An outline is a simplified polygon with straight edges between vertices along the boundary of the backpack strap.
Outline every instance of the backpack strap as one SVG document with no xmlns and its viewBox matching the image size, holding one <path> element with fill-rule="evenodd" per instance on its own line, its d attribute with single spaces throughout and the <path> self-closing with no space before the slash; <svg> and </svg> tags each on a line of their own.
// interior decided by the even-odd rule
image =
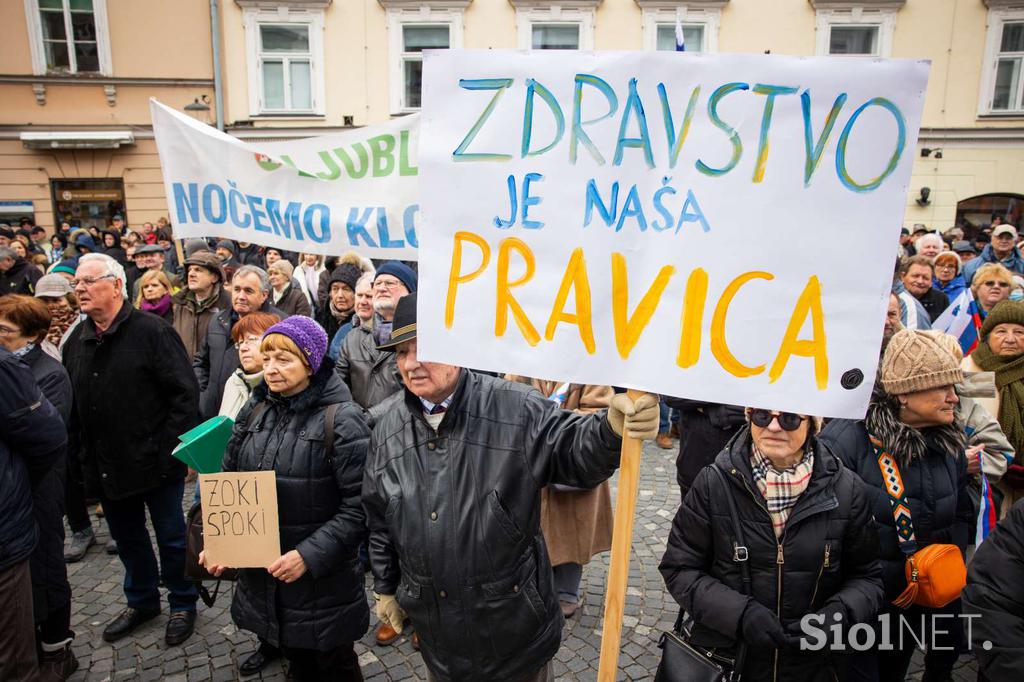
<svg viewBox="0 0 1024 682">
<path fill-rule="evenodd" d="M 895 457 L 887 453 L 881 441 L 873 435 L 869 435 L 872 451 L 879 467 L 883 483 L 892 509 L 897 536 L 901 551 L 908 556 L 914 554 L 918 549 L 915 536 L 909 502 L 906 496 L 906 489 Z"/>
<path fill-rule="evenodd" d="M 336 412 L 339 406 L 338 404 L 331 404 L 327 406 L 324 415 L 324 454 L 329 460 L 333 455 L 334 429 Z"/>
</svg>

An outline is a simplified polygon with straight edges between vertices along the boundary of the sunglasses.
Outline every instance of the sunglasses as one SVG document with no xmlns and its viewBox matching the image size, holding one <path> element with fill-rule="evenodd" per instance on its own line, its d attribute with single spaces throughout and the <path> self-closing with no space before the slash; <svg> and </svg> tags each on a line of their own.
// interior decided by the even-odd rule
<svg viewBox="0 0 1024 682">
<path fill-rule="evenodd" d="M 763 409 L 754 409 L 749 411 L 750 421 L 759 428 L 767 428 L 776 417 L 782 430 L 791 431 L 797 430 L 801 425 L 806 417 L 794 413 L 786 412 L 775 412 Z"/>
</svg>

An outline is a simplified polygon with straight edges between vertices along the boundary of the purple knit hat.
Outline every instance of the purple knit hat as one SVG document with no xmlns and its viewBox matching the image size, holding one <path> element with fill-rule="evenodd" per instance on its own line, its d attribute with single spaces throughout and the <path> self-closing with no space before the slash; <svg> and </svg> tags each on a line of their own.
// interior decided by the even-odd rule
<svg viewBox="0 0 1024 682">
<path fill-rule="evenodd" d="M 310 366 L 314 372 L 318 371 L 329 347 L 327 335 L 323 328 L 311 318 L 300 315 L 293 315 L 273 325 L 264 332 L 263 338 L 271 334 L 281 334 L 291 339 L 305 356 Z"/>
</svg>

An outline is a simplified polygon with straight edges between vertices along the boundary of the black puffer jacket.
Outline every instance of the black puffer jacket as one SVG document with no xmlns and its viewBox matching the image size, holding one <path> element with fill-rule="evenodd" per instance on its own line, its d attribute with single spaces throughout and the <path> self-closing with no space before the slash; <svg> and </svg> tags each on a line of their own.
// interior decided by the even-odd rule
<svg viewBox="0 0 1024 682">
<path fill-rule="evenodd" d="M 358 317 L 351 318 L 354 327 L 345 338 L 335 366 L 336 371 L 350 388 L 356 402 L 366 409 L 375 407 L 402 390 L 402 382 L 397 366 L 395 352 L 377 350 L 374 332 L 377 318 L 376 313 L 369 323 L 359 321 Z"/>
<path fill-rule="evenodd" d="M 732 560 L 735 536 L 726 494 L 734 499 L 748 550 L 753 598 L 777 615 L 783 626 L 798 623 L 804 614 L 820 612 L 824 607 L 841 606 L 850 624 L 871 619 L 882 605 L 882 589 L 876 536 L 863 484 L 841 464 L 825 444 L 813 445 L 815 456 L 811 482 L 792 510 L 781 540 L 777 540 L 766 504 L 753 479 L 750 462 L 751 444 L 749 427 L 744 427 L 712 463 L 727 475 L 727 491 L 709 467 L 701 471 L 675 517 L 660 570 L 673 597 L 694 619 L 693 641 L 703 646 L 733 648 L 741 626 L 741 618 L 750 598 L 742 594 L 740 565 Z M 833 680 L 834 663 L 823 653 L 749 649 L 744 680 Z"/>
<path fill-rule="evenodd" d="M 65 497 L 66 456 L 63 451 L 59 458 L 33 487 L 33 509 L 39 533 L 37 546 L 31 557 L 31 571 L 35 620 L 40 623 L 53 611 L 70 603 L 71 595 L 63 553 Z M 63 421 L 65 437 L 72 406 L 72 391 L 70 379 L 61 363 L 44 352 L 41 347 L 35 346 L 23 359 L 30 367 L 37 384 L 51 404 L 57 409 Z"/>
<path fill-rule="evenodd" d="M 135 310 L 126 300 L 109 328 L 99 336 L 93 321 L 87 318 L 73 329 L 64 347 L 63 359 L 74 390 L 74 405 L 69 429 L 72 456 L 76 453 L 82 463 L 86 492 L 117 500 L 154 489 L 166 483 L 184 478 L 186 466 L 171 455 L 180 436 L 198 423 L 198 389 L 181 340 L 170 325 L 158 317 Z"/>
<path fill-rule="evenodd" d="M 972 621 L 972 650 L 979 662 L 979 680 L 990 682 L 1024 679 L 1024 573 L 1024 501 L 1018 501 L 988 537 L 978 548 L 968 568 L 967 586 L 962 594 L 964 614 L 977 615 Z M 986 649 L 984 644 L 987 640 L 992 646 Z"/>
<path fill-rule="evenodd" d="M 218 415 L 225 386 L 232 373 L 240 366 L 238 352 L 231 338 L 231 329 L 240 317 L 229 304 L 225 309 L 220 310 L 209 322 L 206 335 L 201 341 L 192 363 L 200 391 L 200 415 L 204 421 Z M 272 306 L 268 295 L 259 311 L 278 315 L 283 320 L 286 316 L 282 311 Z"/>
<path fill-rule="evenodd" d="M 236 625 L 275 645 L 324 651 L 361 638 L 369 626 L 369 615 L 362 572 L 357 569 L 357 549 L 366 537 L 365 517 L 360 501 L 361 484 L 370 431 L 345 385 L 334 374 L 330 365 L 326 363 L 304 392 L 287 399 L 269 393 L 265 383 L 258 385 L 238 416 L 223 462 L 224 471 L 275 470 L 276 477 L 282 555 L 294 549 L 302 556 L 308 571 L 291 585 L 276 580 L 264 569 L 242 569 L 234 594 L 231 612 Z M 329 404 L 340 405 L 335 416 L 333 453 L 324 453 L 324 411 Z M 253 411 L 260 401 L 268 405 L 260 414 Z"/>
<path fill-rule="evenodd" d="M 68 439 L 61 417 L 39 388 L 29 367 L 9 352 L 0 347 L 0 453 L 0 573 L 28 559 L 37 542 L 37 528 L 33 516 L 32 488 L 63 458 Z"/>
<path fill-rule="evenodd" d="M 436 433 L 425 420 L 421 401 L 406 390 L 390 399 L 374 427 L 363 486 L 363 500 L 370 528 L 370 555 L 378 594 L 395 594 L 416 628 L 427 667 L 438 680 L 514 680 L 538 671 L 559 648 L 563 619 L 553 585 L 551 566 L 540 528 L 540 489 L 551 482 L 590 489 L 609 477 L 618 465 L 621 442 L 608 425 L 604 412 L 586 415 L 565 411 L 527 386 L 462 370 L 451 402 Z"/>
<path fill-rule="evenodd" d="M 869 490 L 871 511 L 877 523 L 887 604 L 896 598 L 906 587 L 905 567 L 906 557 L 899 546 L 892 509 L 868 435 L 868 425 L 892 455 L 899 458 L 900 471 L 907 493 L 918 549 L 936 543 L 956 544 L 965 553 L 974 514 L 967 488 L 966 462 L 963 449 L 963 432 L 954 426 L 917 430 L 900 423 L 888 403 L 871 402 L 867 421 L 833 420 L 823 430 L 819 440 L 828 444 L 845 465 L 865 481 Z"/>
</svg>

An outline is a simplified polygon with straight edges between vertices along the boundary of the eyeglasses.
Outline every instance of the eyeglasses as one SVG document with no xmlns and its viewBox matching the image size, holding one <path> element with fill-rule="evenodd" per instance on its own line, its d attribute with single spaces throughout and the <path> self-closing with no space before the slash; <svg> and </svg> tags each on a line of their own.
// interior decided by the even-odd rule
<svg viewBox="0 0 1024 682">
<path fill-rule="evenodd" d="M 0 325 L 0 334 L 7 335 L 16 335 L 20 334 L 20 329 L 16 328 L 9 327 L 4 325 Z"/>
<path fill-rule="evenodd" d="M 993 288 L 997 287 L 1002 288 L 1009 288 L 1011 284 L 1001 281 L 987 281 L 982 283 L 982 285 L 988 287 Z"/>
<path fill-rule="evenodd" d="M 936 269 L 951 269 L 955 270 L 957 266 L 952 263 L 940 263 L 935 265 Z"/>
<path fill-rule="evenodd" d="M 259 345 L 261 341 L 261 337 L 255 336 L 249 336 L 240 341 L 235 343 L 234 347 L 239 350 L 242 346 L 246 346 Z"/>
<path fill-rule="evenodd" d="M 71 288 L 77 288 L 79 284 L 80 284 L 86 287 L 91 287 L 101 280 L 106 279 L 115 279 L 114 275 L 109 274 L 97 277 L 87 277 L 77 278 L 70 281 Z"/>
<path fill-rule="evenodd" d="M 786 412 L 774 412 L 769 410 L 759 409 L 752 409 L 749 414 L 751 422 L 760 428 L 767 428 L 775 418 L 782 430 L 793 431 L 799 428 L 806 417 L 794 413 Z"/>
<path fill-rule="evenodd" d="M 392 280 L 376 279 L 373 284 L 374 288 L 382 287 L 389 289 L 394 289 L 403 284 L 397 280 Z"/>
</svg>

